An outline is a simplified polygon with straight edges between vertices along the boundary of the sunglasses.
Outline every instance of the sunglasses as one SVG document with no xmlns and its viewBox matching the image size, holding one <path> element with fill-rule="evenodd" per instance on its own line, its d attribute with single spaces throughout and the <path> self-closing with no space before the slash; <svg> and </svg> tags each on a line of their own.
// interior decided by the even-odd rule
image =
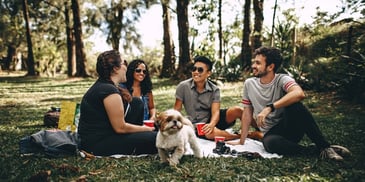
<svg viewBox="0 0 365 182">
<path fill-rule="evenodd" d="M 199 73 L 203 73 L 204 72 L 204 68 L 202 67 L 198 67 L 194 66 L 191 71 L 194 72 L 197 70 Z"/>
<path fill-rule="evenodd" d="M 143 70 L 138 68 L 136 69 L 135 70 L 136 73 L 140 73 L 143 72 L 143 74 L 147 74 L 147 70 Z"/>
</svg>

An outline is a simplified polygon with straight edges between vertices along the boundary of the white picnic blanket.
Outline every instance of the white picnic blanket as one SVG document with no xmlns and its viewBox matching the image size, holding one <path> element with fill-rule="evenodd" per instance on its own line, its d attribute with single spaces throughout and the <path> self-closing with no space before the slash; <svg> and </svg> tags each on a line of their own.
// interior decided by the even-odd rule
<svg viewBox="0 0 365 182">
<path fill-rule="evenodd" d="M 263 158 L 280 158 L 283 156 L 276 154 L 274 154 L 266 152 L 263 146 L 262 142 L 247 138 L 244 145 L 236 145 L 234 146 L 226 144 L 227 147 L 230 147 L 231 151 L 234 149 L 238 152 L 246 152 L 244 151 L 251 152 L 256 152 L 260 154 Z M 215 153 L 213 153 L 213 149 L 217 146 L 216 145 L 214 141 L 197 138 L 198 142 L 201 148 L 204 157 L 235 157 L 232 155 L 219 155 Z M 117 158 L 133 156 L 131 155 L 112 155 L 111 157 Z M 186 155 L 192 155 L 193 153 L 191 149 L 189 149 L 186 153 Z M 147 156 L 145 155 L 141 155 L 135 156 L 135 155 L 132 157 L 138 157 Z"/>
<path fill-rule="evenodd" d="M 283 156 L 276 154 L 268 153 L 264 148 L 262 142 L 248 138 L 247 138 L 244 145 L 237 145 L 233 146 L 233 145 L 226 144 L 226 146 L 230 148 L 231 152 L 232 150 L 236 150 L 238 152 L 256 152 L 260 154 L 263 158 L 280 158 Z M 233 155 L 219 155 L 215 153 L 213 153 L 213 150 L 216 146 L 215 142 L 213 141 L 198 138 L 198 143 L 200 144 L 202 152 L 204 157 L 218 157 L 222 156 L 226 157 L 230 157 Z M 190 152 L 192 153 L 193 152 L 189 150 L 186 152 Z"/>
</svg>

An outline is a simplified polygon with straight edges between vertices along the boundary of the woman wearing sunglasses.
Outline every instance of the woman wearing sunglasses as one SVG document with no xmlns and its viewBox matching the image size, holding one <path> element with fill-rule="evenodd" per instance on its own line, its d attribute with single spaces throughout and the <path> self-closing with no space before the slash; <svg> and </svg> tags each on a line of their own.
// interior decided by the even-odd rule
<svg viewBox="0 0 365 182">
<path fill-rule="evenodd" d="M 133 120 L 138 124 L 143 124 L 143 120 L 154 120 L 156 112 L 154 102 L 152 91 L 152 84 L 147 65 L 144 61 L 140 59 L 136 59 L 131 62 L 128 66 L 127 72 L 126 74 L 127 78 L 127 82 L 124 84 L 130 92 L 134 99 L 140 99 L 143 103 L 143 108 L 133 109 L 134 110 L 142 110 L 143 113 L 139 114 L 134 113 L 133 116 L 138 117 Z"/>
<path fill-rule="evenodd" d="M 176 99 L 175 102 L 174 109 L 181 111 L 183 105 L 189 118 L 193 124 L 200 123 L 207 123 L 202 127 L 205 134 L 205 138 L 213 140 L 215 136 L 223 136 L 226 140 L 239 139 L 240 135 L 227 132 L 226 129 L 234 125 L 237 118 L 241 118 L 243 110 L 242 108 L 237 106 L 226 109 L 220 109 L 220 90 L 215 84 L 208 79 L 210 77 L 213 64 L 207 57 L 201 56 L 194 57 L 194 64 L 191 71 L 192 77 L 178 84 L 175 95 Z"/>
<path fill-rule="evenodd" d="M 158 152 L 155 146 L 155 140 L 157 132 L 151 127 L 137 125 L 132 123 L 125 117 L 126 109 L 125 105 L 131 102 L 132 98 L 128 91 L 124 88 L 119 87 L 119 83 L 126 81 L 127 62 L 122 61 L 119 51 L 111 50 L 102 53 L 97 57 L 96 70 L 99 76 L 97 80 L 88 90 L 82 98 L 79 124 L 78 129 L 78 133 L 80 137 L 80 149 L 95 155 L 106 156 L 117 154 L 135 155 L 142 154 L 154 154 Z"/>
</svg>

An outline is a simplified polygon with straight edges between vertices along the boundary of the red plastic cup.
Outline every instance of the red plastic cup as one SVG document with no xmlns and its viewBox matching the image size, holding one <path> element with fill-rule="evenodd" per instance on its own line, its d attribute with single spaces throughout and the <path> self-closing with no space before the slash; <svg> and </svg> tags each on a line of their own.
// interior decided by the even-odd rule
<svg viewBox="0 0 365 182">
<path fill-rule="evenodd" d="M 215 143 L 217 143 L 219 141 L 224 142 L 225 141 L 225 137 L 221 136 L 215 136 Z"/>
<path fill-rule="evenodd" d="M 152 127 L 154 127 L 154 120 L 145 120 L 143 121 L 145 126 Z"/>
<path fill-rule="evenodd" d="M 197 123 L 196 126 L 198 135 L 201 136 L 203 136 L 205 134 L 203 130 L 202 129 L 205 124 L 206 123 Z"/>
</svg>

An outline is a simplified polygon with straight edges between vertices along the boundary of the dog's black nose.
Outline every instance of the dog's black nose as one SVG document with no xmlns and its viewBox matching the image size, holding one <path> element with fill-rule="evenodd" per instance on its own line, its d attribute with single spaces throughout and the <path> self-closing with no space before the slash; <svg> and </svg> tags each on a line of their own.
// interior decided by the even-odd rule
<svg viewBox="0 0 365 182">
<path fill-rule="evenodd" d="M 177 123 L 177 121 L 175 120 L 173 120 L 174 125 L 178 124 Z"/>
</svg>

